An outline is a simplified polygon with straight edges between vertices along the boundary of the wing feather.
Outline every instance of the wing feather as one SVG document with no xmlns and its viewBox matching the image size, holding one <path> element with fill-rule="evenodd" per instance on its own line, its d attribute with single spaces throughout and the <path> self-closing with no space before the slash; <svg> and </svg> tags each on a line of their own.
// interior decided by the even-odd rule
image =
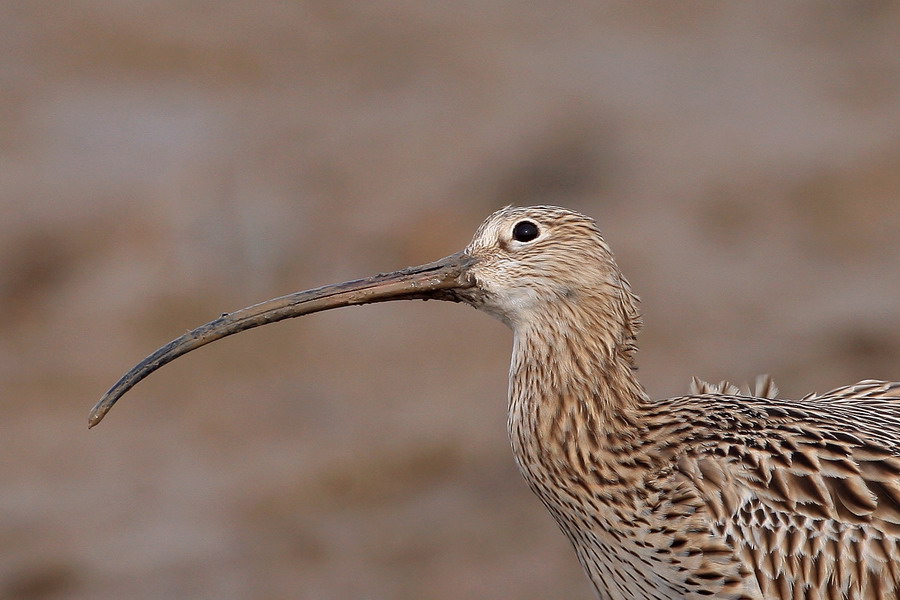
<svg viewBox="0 0 900 600">
<path fill-rule="evenodd" d="M 734 394 L 734 387 L 726 382 L 711 384 L 695 379 L 696 396 L 683 399 L 686 405 L 708 404 L 691 417 L 706 420 L 697 430 L 718 432 L 697 443 L 695 450 L 679 462 L 679 472 L 705 504 L 710 531 L 732 542 L 736 558 L 751 568 L 750 591 L 765 599 L 830 598 L 845 600 L 897 600 L 900 596 L 900 383 L 868 380 L 795 401 Z"/>
</svg>

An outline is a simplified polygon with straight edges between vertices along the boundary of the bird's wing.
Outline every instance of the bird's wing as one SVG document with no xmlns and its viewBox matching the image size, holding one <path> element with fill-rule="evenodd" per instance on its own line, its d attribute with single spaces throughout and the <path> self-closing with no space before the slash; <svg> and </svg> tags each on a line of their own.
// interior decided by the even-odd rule
<svg viewBox="0 0 900 600">
<path fill-rule="evenodd" d="M 797 401 L 736 397 L 696 397 L 691 400 L 705 405 L 703 430 L 716 432 L 695 443 L 694 449 L 679 461 L 678 470 L 705 504 L 710 530 L 723 538 L 750 571 L 764 599 L 796 599 L 897 600 L 900 596 L 900 384 L 868 381 Z"/>
</svg>

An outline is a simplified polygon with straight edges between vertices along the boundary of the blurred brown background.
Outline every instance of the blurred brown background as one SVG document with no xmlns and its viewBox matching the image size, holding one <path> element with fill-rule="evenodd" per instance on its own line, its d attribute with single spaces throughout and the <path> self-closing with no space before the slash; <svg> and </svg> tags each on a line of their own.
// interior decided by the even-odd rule
<svg viewBox="0 0 900 600">
<path fill-rule="evenodd" d="M 97 430 L 85 430 L 87 410 L 122 373 L 157 346 L 218 314 L 291 291 L 433 260 L 462 248 L 484 216 L 504 204 L 560 203 L 595 215 L 644 303 L 642 378 L 653 396 L 685 393 L 690 376 L 744 380 L 768 371 L 791 397 L 867 378 L 900 378 L 900 6 L 897 2 L 683 3 L 436 2 L 432 1 L 209 2 L 3 1 L 0 10 L 0 384 L 2 399 L 0 494 L 0 599 L 322 599 L 591 598 L 573 553 L 515 471 L 505 436 L 505 385 L 511 335 L 502 325 L 465 307 L 439 303 L 397 303 L 327 313 L 243 334 L 181 359 L 135 389 Z"/>
</svg>

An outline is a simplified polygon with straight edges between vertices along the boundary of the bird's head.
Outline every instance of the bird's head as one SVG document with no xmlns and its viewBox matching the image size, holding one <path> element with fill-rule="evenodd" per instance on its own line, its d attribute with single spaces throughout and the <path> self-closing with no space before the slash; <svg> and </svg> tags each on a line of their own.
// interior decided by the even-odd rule
<svg viewBox="0 0 900 600">
<path fill-rule="evenodd" d="M 218 339 L 265 324 L 333 308 L 403 299 L 434 299 L 468 303 L 502 320 L 518 332 L 535 324 L 568 322 L 578 327 L 579 317 L 595 317 L 581 323 L 593 327 L 600 326 L 609 333 L 610 344 L 630 346 L 640 325 L 637 303 L 593 220 L 574 211 L 552 206 L 507 207 L 494 213 L 479 228 L 470 244 L 462 251 L 435 262 L 390 273 L 287 295 L 226 314 L 181 336 L 154 352 L 122 377 L 91 411 L 89 426 L 97 424 L 119 398 L 141 380 L 175 358 Z"/>
<path fill-rule="evenodd" d="M 494 213 L 480 226 L 473 239 L 462 254 L 469 260 L 466 273 L 478 291 L 469 295 L 476 307 L 499 318 L 515 329 L 567 311 L 577 311 L 581 307 L 591 310 L 606 305 L 613 319 L 623 326 L 630 323 L 637 327 L 637 302 L 593 219 L 572 210 L 553 206 L 507 207 Z"/>
</svg>

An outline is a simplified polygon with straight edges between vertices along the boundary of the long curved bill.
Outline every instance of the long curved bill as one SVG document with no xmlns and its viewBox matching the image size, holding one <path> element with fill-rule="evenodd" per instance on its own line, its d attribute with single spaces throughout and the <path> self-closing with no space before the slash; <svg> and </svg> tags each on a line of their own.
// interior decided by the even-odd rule
<svg viewBox="0 0 900 600">
<path fill-rule="evenodd" d="M 89 428 L 99 423 L 120 397 L 140 381 L 161 367 L 186 353 L 224 337 L 266 324 L 338 307 L 406 299 L 434 299 L 458 302 L 466 300 L 461 293 L 474 286 L 466 272 L 471 260 L 463 253 L 458 253 L 435 262 L 390 273 L 295 293 L 266 301 L 222 316 L 188 332 L 155 351 L 124 375 L 101 399 L 89 413 Z"/>
</svg>

